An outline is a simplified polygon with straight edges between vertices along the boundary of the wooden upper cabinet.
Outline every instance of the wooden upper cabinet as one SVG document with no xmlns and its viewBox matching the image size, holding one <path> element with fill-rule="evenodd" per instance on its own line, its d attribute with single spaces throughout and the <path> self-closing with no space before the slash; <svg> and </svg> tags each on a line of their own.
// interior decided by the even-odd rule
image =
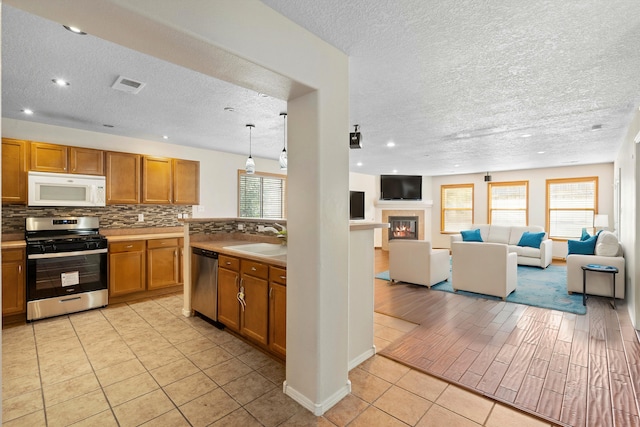
<svg viewBox="0 0 640 427">
<path fill-rule="evenodd" d="M 68 173 L 68 147 L 66 146 L 39 142 L 30 142 L 30 166 L 29 170 L 34 171 L 64 173 Z"/>
<path fill-rule="evenodd" d="M 141 155 L 137 154 L 117 152 L 106 152 L 106 178 L 107 204 L 140 204 L 140 196 Z"/>
<path fill-rule="evenodd" d="M 2 140 L 2 203 L 27 204 L 27 177 L 28 153 L 27 149 L 28 145 L 27 141 L 4 138 Z"/>
<path fill-rule="evenodd" d="M 142 167 L 142 203 L 157 204 L 168 204 L 172 203 L 172 185 L 173 181 L 172 176 L 172 159 L 163 157 L 143 156 Z"/>
<path fill-rule="evenodd" d="M 173 159 L 173 203 L 177 204 L 194 205 L 199 205 L 199 200 L 200 162 L 180 159 Z"/>
<path fill-rule="evenodd" d="M 77 147 L 69 147 L 69 164 L 70 172 L 76 174 L 98 175 L 103 176 L 104 174 L 104 152 L 101 150 Z"/>
</svg>

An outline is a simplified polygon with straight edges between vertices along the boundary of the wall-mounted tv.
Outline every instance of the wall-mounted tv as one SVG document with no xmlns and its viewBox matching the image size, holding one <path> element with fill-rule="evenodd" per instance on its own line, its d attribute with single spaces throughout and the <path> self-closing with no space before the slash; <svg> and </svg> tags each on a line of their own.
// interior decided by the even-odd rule
<svg viewBox="0 0 640 427">
<path fill-rule="evenodd" d="M 350 220 L 361 220 L 365 219 L 365 192 L 361 191 L 350 191 Z"/>
<path fill-rule="evenodd" d="M 422 176 L 402 175 L 380 175 L 380 200 L 422 200 Z"/>
</svg>

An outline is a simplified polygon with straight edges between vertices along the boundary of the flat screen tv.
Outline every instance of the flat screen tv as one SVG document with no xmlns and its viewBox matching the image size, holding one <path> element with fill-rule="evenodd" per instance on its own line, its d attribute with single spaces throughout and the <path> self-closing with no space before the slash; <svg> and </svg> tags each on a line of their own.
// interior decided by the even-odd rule
<svg viewBox="0 0 640 427">
<path fill-rule="evenodd" d="M 422 200 L 422 176 L 402 175 L 380 175 L 380 200 Z"/>
<path fill-rule="evenodd" d="M 365 219 L 365 192 L 361 191 L 350 191 L 350 220 L 361 220 Z"/>
</svg>

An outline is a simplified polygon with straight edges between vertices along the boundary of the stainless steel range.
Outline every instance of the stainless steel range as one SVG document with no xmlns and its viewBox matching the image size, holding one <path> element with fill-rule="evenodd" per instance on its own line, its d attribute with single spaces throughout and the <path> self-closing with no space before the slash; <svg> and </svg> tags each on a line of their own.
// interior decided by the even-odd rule
<svg viewBox="0 0 640 427">
<path fill-rule="evenodd" d="M 107 257 L 108 247 L 106 238 L 99 234 L 99 217 L 47 217 L 47 218 L 26 218 L 27 268 L 27 321 L 76 312 L 108 305 Z"/>
</svg>

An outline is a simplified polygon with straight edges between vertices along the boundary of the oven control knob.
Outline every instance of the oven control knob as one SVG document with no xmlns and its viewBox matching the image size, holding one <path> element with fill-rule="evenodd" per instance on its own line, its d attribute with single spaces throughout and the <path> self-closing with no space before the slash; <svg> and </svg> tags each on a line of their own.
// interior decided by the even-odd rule
<svg viewBox="0 0 640 427">
<path fill-rule="evenodd" d="M 88 242 L 84 244 L 87 250 L 97 249 L 97 244 L 94 242 Z"/>
</svg>

